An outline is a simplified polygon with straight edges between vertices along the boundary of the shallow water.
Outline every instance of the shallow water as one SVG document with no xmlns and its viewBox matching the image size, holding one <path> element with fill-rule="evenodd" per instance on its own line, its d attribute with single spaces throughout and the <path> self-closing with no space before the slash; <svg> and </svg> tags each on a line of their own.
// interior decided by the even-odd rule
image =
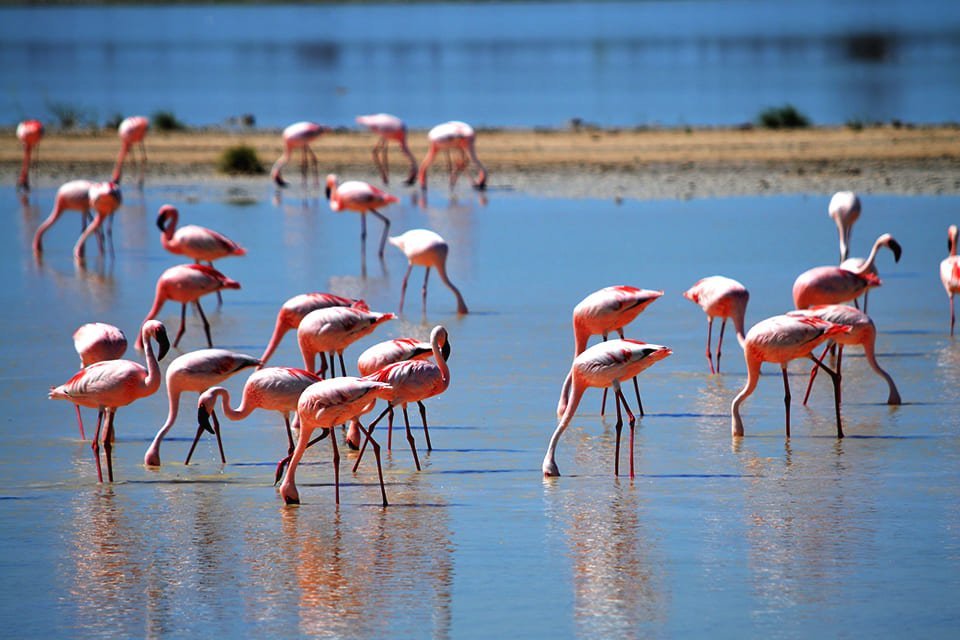
<svg viewBox="0 0 960 640">
<path fill-rule="evenodd" d="M 921 123 L 960 121 L 960 9 L 954 0 L 860 0 L 763 3 L 752 0 L 687 0 L 680 2 L 461 3 L 276 5 L 35 7 L 0 7 L 0 123 L 11 124 L 28 116 L 54 122 L 56 112 L 101 124 L 114 116 L 169 110 L 189 125 L 212 125 L 249 112 L 261 126 L 280 127 L 304 119 L 349 127 L 360 113 L 391 111 L 421 129 L 453 118 L 482 126 L 564 126 L 572 117 L 607 126 L 736 125 L 753 120 L 763 109 L 790 103 L 819 125 L 898 120 Z"/>
</svg>

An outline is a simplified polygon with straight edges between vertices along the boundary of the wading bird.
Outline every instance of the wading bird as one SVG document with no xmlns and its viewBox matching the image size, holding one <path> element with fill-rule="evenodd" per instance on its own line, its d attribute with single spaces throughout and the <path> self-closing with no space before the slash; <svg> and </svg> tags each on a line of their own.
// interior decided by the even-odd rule
<svg viewBox="0 0 960 640">
<path fill-rule="evenodd" d="M 135 145 L 139 150 L 140 161 L 139 165 L 138 184 L 143 187 L 147 158 L 144 141 L 149 128 L 149 119 L 142 116 L 132 116 L 123 120 L 117 129 L 121 142 L 121 147 L 112 176 L 112 182 L 119 184 L 121 182 L 123 166 L 127 155 Z M 130 154 L 135 162 L 137 153 Z"/>
<path fill-rule="evenodd" d="M 122 195 L 118 184 L 109 182 L 91 184 L 89 191 L 89 205 L 94 213 L 93 222 L 84 229 L 75 245 L 73 253 L 75 259 L 83 259 L 85 243 L 91 234 L 98 232 L 99 247 L 101 255 L 104 255 L 104 242 L 101 228 L 106 229 L 106 240 L 110 247 L 111 257 L 113 253 L 112 230 L 113 215 L 122 203 Z M 105 223 L 109 220 L 109 225 Z"/>
<path fill-rule="evenodd" d="M 395 314 L 364 311 L 350 307 L 330 307 L 310 312 L 301 322 L 297 331 L 299 344 L 304 364 L 304 368 L 325 378 L 327 369 L 327 353 L 330 354 L 331 377 L 336 375 L 335 363 L 333 359 L 334 354 L 338 354 L 342 373 L 346 375 L 343 352 L 352 343 L 372 333 L 379 324 L 396 318 Z M 321 365 L 319 370 L 315 368 L 316 354 L 321 356 Z"/>
<path fill-rule="evenodd" d="M 331 210 L 337 212 L 348 210 L 359 212 L 361 216 L 361 259 L 365 265 L 365 247 L 367 234 L 366 213 L 371 213 L 380 219 L 384 225 L 377 255 L 382 259 L 390 225 L 389 219 L 377 210 L 400 200 L 397 197 L 363 181 L 349 181 L 339 184 L 337 175 L 331 174 L 326 177 L 326 194 Z"/>
<path fill-rule="evenodd" d="M 46 232 L 59 218 L 65 211 L 74 210 L 81 212 L 81 233 L 85 230 L 90 219 L 90 189 L 94 183 L 88 180 L 70 180 L 58 188 L 53 209 L 50 214 L 41 224 L 35 233 L 33 240 L 33 251 L 38 254 L 42 252 L 42 244 L 43 236 Z"/>
<path fill-rule="evenodd" d="M 417 162 L 407 144 L 407 128 L 404 122 L 398 117 L 384 113 L 356 116 L 356 122 L 378 135 L 379 139 L 373 149 L 373 160 L 379 171 L 384 184 L 388 184 L 389 175 L 388 147 L 390 142 L 395 142 L 399 145 L 401 152 L 408 158 L 410 165 L 410 170 L 404 184 L 411 185 L 416 181 L 418 167 Z"/>
<path fill-rule="evenodd" d="M 284 129 L 282 134 L 283 146 L 283 153 L 274 164 L 270 174 L 274 182 L 281 187 L 285 187 L 289 184 L 282 178 L 281 172 L 283 168 L 289 161 L 294 150 L 301 149 L 301 170 L 304 186 L 307 181 L 308 166 L 312 168 L 315 186 L 319 186 L 318 158 L 310 146 L 312 142 L 331 129 L 326 126 L 304 121 L 293 124 Z"/>
<path fill-rule="evenodd" d="M 700 280 L 683 293 L 684 297 L 700 306 L 708 317 L 708 329 L 706 347 L 706 354 L 711 374 L 720 372 L 721 351 L 725 327 L 728 319 L 732 319 L 738 340 L 743 340 L 744 334 L 745 311 L 749 300 L 749 292 L 739 281 L 722 276 L 711 276 Z M 716 368 L 714 365 L 711 350 L 712 323 L 715 317 L 723 318 L 716 350 Z"/>
<path fill-rule="evenodd" d="M 44 128 L 42 123 L 37 120 L 26 120 L 19 123 L 16 130 L 17 137 L 23 148 L 23 160 L 21 170 L 18 178 L 17 185 L 17 190 L 30 191 L 29 174 L 33 149 L 39 144 L 44 134 Z"/>
<path fill-rule="evenodd" d="M 444 239 L 435 232 L 425 229 L 413 229 L 400 235 L 389 238 L 390 243 L 404 253 L 408 261 L 408 267 L 402 282 L 399 309 L 402 314 L 405 294 L 409 277 L 414 266 L 425 266 L 425 275 L 422 290 L 423 313 L 426 313 L 427 284 L 431 268 L 435 268 L 440 279 L 455 295 L 457 302 L 457 313 L 462 314 L 468 314 L 468 309 L 460 292 L 450 280 L 446 270 L 446 261 L 449 250 L 448 245 Z"/>
<path fill-rule="evenodd" d="M 799 275 L 793 286 L 793 298 L 796 309 L 804 309 L 815 305 L 838 304 L 850 301 L 858 297 L 870 287 L 879 286 L 881 282 L 877 275 L 873 272 L 875 260 L 879 249 L 885 246 L 889 248 L 898 263 L 902 252 L 901 245 L 889 234 L 883 234 L 877 238 L 867 259 L 855 270 L 849 270 L 839 266 L 823 266 L 813 268 Z"/>
<path fill-rule="evenodd" d="M 950 336 L 954 335 L 955 316 L 954 303 L 954 295 L 960 291 L 960 258 L 957 254 L 958 228 L 956 225 L 951 225 L 948 229 L 948 242 L 949 256 L 940 262 L 940 272 L 941 280 L 948 296 L 950 309 Z"/>
<path fill-rule="evenodd" d="M 418 171 L 418 182 L 421 188 L 426 189 L 428 170 L 433 163 L 438 152 L 445 151 L 447 155 L 450 179 L 449 180 L 450 188 L 454 187 L 459 176 L 467 167 L 471 160 L 477 167 L 477 176 L 473 184 L 475 189 L 483 191 L 486 187 L 487 173 L 486 169 L 477 156 L 475 148 L 475 131 L 470 125 L 457 121 L 451 121 L 434 126 L 428 133 L 429 146 L 428 151 L 421 164 Z M 456 161 L 451 156 L 451 152 L 456 153 Z"/>
<path fill-rule="evenodd" d="M 81 369 L 97 362 L 121 359 L 125 352 L 128 344 L 125 334 L 118 327 L 105 323 L 95 322 L 82 325 L 73 334 L 74 347 L 80 357 Z M 80 412 L 79 405 L 75 405 L 81 440 L 85 440 L 85 434 Z"/>
<path fill-rule="evenodd" d="M 274 331 L 261 359 L 265 365 L 276 349 L 284 336 L 288 331 L 297 329 L 303 318 L 311 312 L 320 309 L 332 307 L 352 307 L 362 311 L 369 311 L 369 308 L 364 300 L 348 298 L 329 293 L 313 292 L 295 296 L 287 300 L 281 307 L 277 315 Z"/>
<path fill-rule="evenodd" d="M 828 214 L 834 221 L 838 229 L 839 237 L 840 259 L 841 263 L 848 259 L 850 240 L 854 223 L 858 220 L 861 210 L 861 204 L 856 194 L 850 191 L 841 191 L 833 195 L 828 206 Z"/>
</svg>

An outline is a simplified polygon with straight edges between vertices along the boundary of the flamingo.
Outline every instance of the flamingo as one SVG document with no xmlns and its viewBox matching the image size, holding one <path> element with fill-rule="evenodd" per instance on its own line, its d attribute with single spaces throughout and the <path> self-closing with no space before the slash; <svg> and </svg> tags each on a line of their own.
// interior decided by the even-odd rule
<svg viewBox="0 0 960 640">
<path fill-rule="evenodd" d="M 335 375 L 334 353 L 338 353 L 342 372 L 346 376 L 343 352 L 350 344 L 370 334 L 380 324 L 395 318 L 395 314 L 364 311 L 350 307 L 330 307 L 313 311 L 306 315 L 298 327 L 298 341 L 304 363 L 304 368 L 312 372 L 319 371 L 314 367 L 316 355 L 320 354 L 321 358 L 320 377 L 326 377 L 327 361 L 326 353 L 330 352 L 331 375 Z"/>
<path fill-rule="evenodd" d="M 877 238 L 867 259 L 855 270 L 844 269 L 840 266 L 824 266 L 812 268 L 798 276 L 793 286 L 793 297 L 796 309 L 801 309 L 824 304 L 838 304 L 852 300 L 872 286 L 880 286 L 881 282 L 878 276 L 873 272 L 875 260 L 880 247 L 889 247 L 897 263 L 900 259 L 902 250 L 898 242 L 889 234 L 883 234 Z"/>
<path fill-rule="evenodd" d="M 163 272 L 157 282 L 154 302 L 146 317 L 147 321 L 158 314 L 167 300 L 171 300 L 181 303 L 181 317 L 180 326 L 173 346 L 176 347 L 185 330 L 186 304 L 193 302 L 202 320 L 209 348 L 213 346 L 209 324 L 198 299 L 204 295 L 223 289 L 240 289 L 240 283 L 229 278 L 212 267 L 196 264 L 185 264 L 172 267 Z M 139 340 L 135 348 L 140 348 Z"/>
<path fill-rule="evenodd" d="M 749 292 L 739 281 L 722 276 L 711 276 L 700 280 L 682 294 L 685 298 L 701 306 L 708 319 L 708 330 L 706 348 L 706 354 L 711 374 L 719 373 L 722 342 L 727 319 L 732 319 L 738 340 L 743 340 L 744 334 L 745 311 L 749 300 Z M 711 350 L 712 323 L 715 317 L 723 318 L 716 353 L 716 368 L 714 368 Z"/>
<path fill-rule="evenodd" d="M 450 381 L 450 373 L 443 350 L 447 343 L 448 333 L 442 325 L 436 325 L 431 332 L 430 345 L 434 361 L 426 360 L 407 360 L 396 362 L 365 376 L 365 379 L 388 383 L 393 390 L 382 397 L 388 402 L 387 408 L 369 425 L 368 430 L 371 435 L 381 418 L 388 413 L 392 414 L 394 406 L 402 405 L 406 429 L 407 440 L 410 446 L 417 470 L 421 468 L 417 454 L 414 438 L 410 428 L 407 407 L 409 403 L 416 402 L 420 410 L 428 451 L 432 450 L 426 417 L 426 409 L 422 401 L 440 394 L 448 388 Z M 355 473 L 364 453 L 365 444 L 361 448 L 353 469 Z M 348 432 L 348 442 L 352 441 Z"/>
<path fill-rule="evenodd" d="M 312 166 L 315 184 L 319 187 L 318 161 L 316 155 L 310 147 L 311 143 L 325 133 L 331 131 L 330 127 L 310 122 L 304 121 L 295 123 L 285 128 L 282 133 L 283 145 L 283 153 L 273 165 L 270 175 L 274 182 L 281 187 L 285 187 L 289 185 L 281 176 L 282 169 L 289 161 L 294 150 L 299 148 L 301 152 L 301 170 L 304 186 L 307 180 L 308 164 Z"/>
<path fill-rule="evenodd" d="M 786 368 L 789 361 L 797 358 L 808 357 L 831 376 L 834 385 L 837 428 L 837 438 L 843 438 L 840 410 L 839 376 L 816 359 L 811 353 L 817 346 L 827 340 L 851 331 L 851 327 L 832 323 L 816 317 L 794 317 L 787 315 L 777 315 L 757 323 L 748 332 L 742 345 L 749 379 L 731 403 L 731 423 L 733 436 L 738 437 L 744 434 L 739 408 L 742 403 L 755 389 L 759 378 L 762 361 L 780 364 L 785 392 L 784 398 L 786 421 L 786 437 L 790 438 L 790 403 L 791 397 Z"/>
<path fill-rule="evenodd" d="M 74 347 L 80 357 L 81 369 L 97 362 L 121 359 L 127 347 L 127 340 L 122 330 L 110 324 L 95 322 L 82 325 L 73 334 Z M 78 425 L 81 439 L 85 441 L 85 434 L 79 405 L 75 404 Z M 102 414 L 97 418 L 102 420 Z"/>
<path fill-rule="evenodd" d="M 842 191 L 834 194 L 830 201 L 828 208 L 828 215 L 833 219 L 837 226 L 839 235 L 840 259 L 841 263 L 848 259 L 849 245 L 854 223 L 858 220 L 861 210 L 860 200 L 854 192 L 848 191 Z"/>
<path fill-rule="evenodd" d="M 603 288 L 590 294 L 577 304 L 573 312 L 573 324 L 575 344 L 574 358 L 586 349 L 590 335 L 602 335 L 604 342 L 611 331 L 617 331 L 620 337 L 624 338 L 623 327 L 631 322 L 652 303 L 663 295 L 663 291 L 648 290 L 624 285 L 616 285 Z M 637 381 L 635 377 L 633 381 L 641 417 L 644 415 Z M 565 399 L 561 394 L 557 412 L 558 418 L 563 414 Z M 601 416 L 605 410 L 607 391 L 604 387 L 601 409 Z"/>
<path fill-rule="evenodd" d="M 291 427 L 290 412 L 296 412 L 298 400 L 303 390 L 321 379 L 315 375 L 305 370 L 286 367 L 267 367 L 259 369 L 249 376 L 243 388 L 241 403 L 236 409 L 230 407 L 230 394 L 225 388 L 218 386 L 209 388 L 200 395 L 198 402 L 198 428 L 185 463 L 188 464 L 198 441 L 204 430 L 216 434 L 219 442 L 220 428 L 215 412 L 216 400 L 220 398 L 223 412 L 230 420 L 237 421 L 245 418 L 258 408 L 280 412 L 284 418 L 288 442 L 288 455 L 293 453 L 294 447 L 292 429 L 298 429 L 295 415 L 293 427 Z M 215 427 L 209 426 L 211 417 Z"/>
<path fill-rule="evenodd" d="M 613 387 L 617 410 L 615 457 L 615 475 L 619 475 L 620 438 L 623 424 L 621 412 L 621 403 L 628 416 L 630 431 L 630 478 L 634 477 L 634 432 L 635 418 L 628 406 L 621 390 L 621 382 L 634 377 L 655 363 L 671 355 L 673 350 L 663 346 L 627 339 L 613 339 L 590 347 L 574 358 L 571 368 L 563 384 L 561 395 L 564 409 L 556 429 L 552 435 L 542 465 L 542 471 L 545 477 L 560 476 L 555 459 L 555 452 L 560 438 L 572 419 L 586 389 L 590 387 Z"/>
<path fill-rule="evenodd" d="M 940 262 L 940 277 L 949 299 L 950 309 L 950 336 L 954 335 L 955 316 L 954 305 L 954 294 L 960 291 L 960 258 L 957 253 L 958 229 L 956 225 L 951 225 L 948 229 L 948 242 L 949 256 Z"/>
<path fill-rule="evenodd" d="M 39 226 L 33 238 L 33 251 L 38 254 L 42 252 L 42 240 L 45 233 L 59 218 L 65 211 L 70 210 L 80 211 L 82 215 L 81 226 L 81 234 L 85 229 L 90 217 L 90 188 L 95 184 L 88 180 L 79 179 L 66 182 L 58 188 L 53 209 L 50 215 Z"/>
<path fill-rule="evenodd" d="M 359 125 L 364 126 L 380 137 L 373 149 L 373 160 L 381 175 L 384 184 L 388 184 L 389 173 L 388 150 L 389 142 L 394 141 L 399 145 L 402 153 L 406 156 L 410 163 L 410 170 L 407 178 L 404 182 L 405 185 L 412 185 L 416 179 L 418 167 L 417 162 L 407 144 L 407 128 L 404 122 L 399 118 L 390 114 L 381 113 L 376 114 L 356 116 L 356 121 Z"/>
<path fill-rule="evenodd" d="M 153 320 L 144 323 L 140 332 L 141 341 L 145 344 L 146 368 L 135 362 L 117 359 L 98 362 L 85 367 L 64 384 L 50 389 L 49 399 L 65 399 L 78 405 L 97 409 L 106 417 L 104 434 L 100 437 L 103 420 L 99 420 L 92 446 L 96 462 L 98 481 L 103 482 L 99 451 L 99 444 L 102 440 L 108 471 L 108 480 L 113 483 L 112 450 L 115 411 L 119 408 L 130 404 L 136 400 L 154 394 L 160 386 L 161 376 L 158 360 L 163 358 L 169 349 L 169 344 L 164 326 L 161 322 Z M 152 340 L 157 340 L 158 354 L 154 355 Z"/>
<path fill-rule="evenodd" d="M 409 277 L 414 266 L 425 266 L 425 276 L 422 290 L 423 312 L 426 313 L 427 284 L 431 268 L 435 268 L 442 281 L 453 293 L 457 300 L 457 314 L 468 314 L 468 309 L 460 292 L 450 280 L 446 270 L 446 263 L 449 247 L 445 240 L 438 234 L 430 230 L 424 229 L 412 229 L 400 235 L 389 238 L 390 243 L 404 253 L 408 261 L 408 267 L 402 282 L 399 309 L 402 314 L 405 293 Z"/>
<path fill-rule="evenodd" d="M 306 315 L 315 310 L 319 309 L 339 306 L 346 307 L 351 307 L 364 311 L 369 311 L 369 307 L 364 300 L 348 298 L 329 293 L 312 292 L 295 296 L 286 301 L 278 312 L 274 330 L 270 340 L 261 358 L 264 365 L 273 354 L 285 334 L 292 329 L 295 330 Z"/>
<path fill-rule="evenodd" d="M 424 190 L 427 185 L 427 173 L 439 151 L 446 151 L 450 170 L 450 189 L 454 187 L 459 176 L 466 168 L 470 159 L 477 166 L 478 172 L 477 177 L 473 184 L 475 189 L 483 191 L 486 187 L 487 171 L 477 156 L 475 149 L 475 131 L 470 125 L 457 121 L 451 121 L 434 126 L 428 133 L 429 147 L 428 151 L 418 170 L 418 182 Z M 450 156 L 452 151 L 457 153 L 457 160 L 453 162 Z"/>
<path fill-rule="evenodd" d="M 136 145 L 140 151 L 139 173 L 138 184 L 142 187 L 144 180 L 145 169 L 147 161 L 146 151 L 144 140 L 149 128 L 149 119 L 143 116 L 131 116 L 123 120 L 118 127 L 118 133 L 121 140 L 121 148 L 114 169 L 111 181 L 118 184 L 121 182 L 123 164 L 128 153 Z"/>
<path fill-rule="evenodd" d="M 392 388 L 388 384 L 357 377 L 339 377 L 320 381 L 306 388 L 299 398 L 297 411 L 300 425 L 300 432 L 294 452 L 277 467 L 289 462 L 280 489 L 280 494 L 286 504 L 300 504 L 299 494 L 295 482 L 296 469 L 310 441 L 310 436 L 316 428 L 323 428 L 327 434 L 333 426 L 359 417 L 372 409 L 377 399 L 390 392 Z M 388 504 L 384 486 L 380 458 L 380 446 L 358 422 L 358 428 L 372 444 L 377 461 L 383 506 Z M 335 436 L 331 438 L 335 484 L 336 504 L 339 504 L 339 452 Z"/>
<path fill-rule="evenodd" d="M 185 392 L 194 392 L 201 393 L 212 387 L 222 384 L 225 380 L 244 369 L 258 366 L 261 362 L 255 357 L 222 349 L 201 349 L 178 356 L 168 367 L 165 375 L 168 400 L 168 416 L 156 434 L 144 457 L 144 464 L 149 467 L 160 466 L 160 446 L 163 440 L 174 424 L 178 415 L 181 395 Z"/>
<path fill-rule="evenodd" d="M 329 201 L 331 210 L 338 212 L 344 210 L 358 211 L 361 215 L 361 258 L 365 260 L 366 226 L 366 215 L 369 211 L 383 221 L 384 227 L 379 246 L 378 255 L 382 260 L 390 224 L 390 220 L 377 210 L 393 203 L 399 202 L 399 198 L 363 181 L 348 181 L 340 184 L 335 174 L 329 174 L 326 179 L 326 196 Z"/>
<path fill-rule="evenodd" d="M 99 244 L 102 256 L 104 253 L 103 239 L 100 230 L 106 220 L 111 221 L 107 229 L 107 240 L 110 246 L 111 256 L 113 255 L 112 230 L 112 216 L 122 203 L 122 195 L 118 184 L 111 182 L 93 183 L 89 190 L 89 204 L 95 213 L 93 222 L 85 228 L 78 239 L 73 252 L 74 258 L 78 260 L 83 259 L 85 242 L 92 233 L 97 232 L 100 239 Z"/>
<path fill-rule="evenodd" d="M 31 165 L 31 158 L 33 150 L 40 142 L 44 134 L 44 128 L 42 123 L 38 120 L 30 120 L 21 121 L 17 126 L 16 134 L 23 148 L 23 161 L 21 171 L 17 183 L 17 190 L 30 191 L 29 178 L 29 172 Z"/>
<path fill-rule="evenodd" d="M 246 255 L 246 250 L 240 245 L 214 230 L 196 225 L 189 225 L 178 228 L 179 211 L 173 206 L 168 204 L 162 206 L 159 210 L 156 223 L 161 232 L 161 243 L 164 249 L 173 254 L 185 256 L 192 259 L 197 263 L 206 262 L 211 267 L 213 261 L 225 257 Z"/>
<path fill-rule="evenodd" d="M 844 346 L 862 345 L 867 363 L 888 385 L 888 405 L 901 405 L 901 399 L 895 383 L 890 375 L 879 366 L 875 355 L 876 329 L 874 323 L 864 312 L 847 305 L 819 305 L 808 309 L 788 312 L 788 315 L 799 317 L 815 317 L 836 324 L 851 327 L 850 332 L 836 335 L 833 340 L 839 347 L 836 367 L 837 379 L 841 379 L 841 365 Z M 804 397 L 803 404 L 807 403 L 814 379 L 819 369 L 815 364 L 811 371 L 809 383 Z M 829 344 L 818 359 L 822 361 L 829 348 Z"/>
</svg>

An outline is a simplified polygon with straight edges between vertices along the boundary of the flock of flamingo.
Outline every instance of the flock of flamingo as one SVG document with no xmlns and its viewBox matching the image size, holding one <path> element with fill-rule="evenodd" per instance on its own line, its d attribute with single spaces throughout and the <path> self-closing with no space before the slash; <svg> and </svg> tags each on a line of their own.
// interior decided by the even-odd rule
<svg viewBox="0 0 960 640">
<path fill-rule="evenodd" d="M 155 299 L 137 335 L 135 347 L 144 351 L 146 366 L 122 358 L 128 344 L 122 330 L 105 323 L 84 324 L 73 334 L 82 369 L 66 382 L 50 389 L 49 397 L 74 403 L 81 437 L 85 437 L 79 406 L 98 409 L 97 431 L 92 441 L 99 481 L 103 481 L 99 447 L 103 447 L 108 480 L 112 482 L 112 444 L 116 409 L 157 392 L 164 376 L 169 402 L 168 416 L 144 456 L 145 466 L 160 466 L 160 444 L 176 421 L 183 392 L 198 392 L 198 428 L 186 460 L 188 464 L 203 431 L 214 433 L 224 462 L 216 404 L 230 420 L 241 420 L 258 408 L 282 413 L 286 427 L 287 456 L 277 463 L 275 481 L 286 504 L 300 503 L 294 475 L 307 447 L 330 436 L 337 504 L 339 500 L 339 450 L 333 427 L 350 424 L 344 441 L 359 452 L 353 468 L 355 473 L 368 445 L 374 450 L 383 504 L 388 505 L 375 427 L 388 415 L 388 449 L 391 445 L 394 408 L 401 407 L 414 464 L 421 469 L 406 407 L 417 403 L 428 450 L 432 449 L 423 401 L 444 392 L 450 383 L 450 339 L 444 326 L 433 327 L 429 343 L 404 337 L 375 344 L 358 357 L 358 376 L 348 375 L 343 351 L 396 315 L 371 311 L 365 302 L 328 293 L 306 293 L 289 298 L 280 308 L 272 336 L 260 358 L 215 348 L 199 298 L 241 285 L 211 266 L 216 259 L 247 254 L 244 248 L 218 232 L 197 225 L 178 226 L 179 210 L 164 204 L 156 217 L 162 245 L 166 251 L 195 261 L 166 269 L 157 281 Z M 840 264 L 812 268 L 798 276 L 792 289 L 795 309 L 744 328 L 749 292 L 741 282 L 719 275 L 702 278 L 683 294 L 707 315 L 706 357 L 711 374 L 719 373 L 726 321 L 731 320 L 747 366 L 747 381 L 731 402 L 731 435 L 744 436 L 741 405 L 756 390 L 762 362 L 779 364 L 784 381 L 785 434 L 789 439 L 791 396 L 786 364 L 801 357 L 813 361 L 804 404 L 819 370 L 829 375 L 833 383 L 837 438 L 842 438 L 841 405 L 842 356 L 845 346 L 861 346 L 868 364 L 888 384 L 888 405 L 902 402 L 893 378 L 876 362 L 876 326 L 867 314 L 867 291 L 881 284 L 876 267 L 877 254 L 885 247 L 899 262 L 902 247 L 889 233 L 878 237 L 866 259 L 849 257 L 851 231 L 862 210 L 857 195 L 845 190 L 834 194 L 827 209 L 839 232 Z M 541 465 L 544 476 L 559 476 L 555 450 L 588 388 L 603 388 L 602 416 L 611 387 L 616 413 L 614 471 L 618 476 L 624 412 L 629 426 L 629 475 L 634 477 L 634 430 L 636 417 L 620 385 L 632 378 L 638 414 L 644 415 L 636 376 L 673 352 L 667 347 L 625 338 L 623 329 L 664 293 L 624 285 L 606 287 L 587 296 L 573 309 L 574 357 L 557 405 L 558 422 Z M 325 179 L 330 209 L 358 211 L 361 217 L 361 255 L 365 254 L 367 212 L 384 223 L 377 254 L 382 258 L 387 241 L 403 252 L 409 261 L 400 292 L 400 312 L 413 266 L 426 267 L 421 297 L 425 311 L 429 270 L 434 269 L 456 298 L 458 314 L 468 314 L 467 303 L 446 272 L 447 243 L 432 230 L 416 229 L 389 237 L 390 220 L 379 211 L 399 198 L 363 181 L 345 181 L 332 174 Z M 43 233 L 68 209 L 82 212 L 82 230 L 73 252 L 81 260 L 88 237 L 97 232 L 101 254 L 105 251 L 104 225 L 122 203 L 119 186 L 126 155 L 138 148 L 140 185 L 147 165 L 144 141 L 149 122 L 137 116 L 120 124 L 121 149 L 110 182 L 70 181 L 59 187 L 52 213 L 37 229 L 32 248 L 41 254 Z M 428 170 L 440 151 L 448 154 L 451 189 L 471 162 L 478 169 L 473 187 L 484 190 L 488 172 L 476 155 L 474 129 L 462 122 L 443 123 L 429 131 L 429 151 L 419 166 L 408 146 L 404 122 L 388 114 L 358 116 L 357 122 L 378 135 L 372 158 L 384 184 L 389 182 L 388 143 L 396 143 L 410 164 L 405 183 L 426 187 Z M 193 304 L 202 320 L 208 347 L 177 357 L 162 375 L 158 364 L 170 347 L 165 326 L 156 319 L 167 300 L 181 304 L 180 326 L 172 344 L 176 348 L 185 330 L 186 305 Z M 319 188 L 319 162 L 309 144 L 330 128 L 302 121 L 283 130 L 283 152 L 269 173 L 278 187 L 287 185 L 280 172 L 299 148 L 304 185 L 310 173 Z M 958 227 L 948 227 L 949 256 L 941 262 L 940 276 L 950 302 L 950 335 L 955 331 L 954 293 L 960 292 L 960 258 L 957 254 Z M 31 154 L 43 135 L 42 123 L 30 119 L 16 129 L 25 153 L 17 188 L 28 191 Z M 304 368 L 265 366 L 285 334 L 296 329 Z M 238 371 L 252 369 L 237 407 L 231 407 L 230 393 L 220 385 Z M 372 411 L 378 399 L 387 407 L 365 428 L 359 418 Z M 722 319 L 715 352 L 712 348 L 713 320 Z M 835 348 L 835 366 L 823 362 L 829 350 Z M 604 340 L 588 348 L 591 335 Z"/>
</svg>

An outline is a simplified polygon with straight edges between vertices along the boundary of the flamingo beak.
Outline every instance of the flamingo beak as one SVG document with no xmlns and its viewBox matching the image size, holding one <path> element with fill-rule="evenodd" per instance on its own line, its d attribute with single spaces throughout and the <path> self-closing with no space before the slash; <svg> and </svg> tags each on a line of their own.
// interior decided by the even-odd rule
<svg viewBox="0 0 960 640">
<path fill-rule="evenodd" d="M 158 344 L 158 353 L 157 360 L 162 360 L 169 350 L 170 344 L 165 328 L 162 328 L 157 332 L 156 337 Z"/>
<path fill-rule="evenodd" d="M 288 186 L 288 184 L 280 175 L 276 175 L 275 177 L 274 175 L 274 181 L 278 187 L 284 187 Z"/>
<path fill-rule="evenodd" d="M 164 224 L 167 217 L 165 213 L 161 213 L 156 220 L 156 225 L 161 232 L 165 230 Z"/>
<path fill-rule="evenodd" d="M 888 244 L 889 247 L 894 254 L 895 262 L 899 262 L 902 253 L 902 249 L 900 244 L 895 240 L 891 239 Z"/>
<path fill-rule="evenodd" d="M 451 345 L 449 337 L 441 348 L 441 354 L 445 362 L 447 362 L 451 353 Z"/>
<path fill-rule="evenodd" d="M 331 189 L 328 185 L 325 189 L 325 196 L 327 200 L 329 200 L 331 196 Z"/>
<path fill-rule="evenodd" d="M 212 434 L 216 434 L 210 423 L 210 414 L 205 407 L 201 406 L 198 409 L 198 426 L 204 430 Z"/>
</svg>

